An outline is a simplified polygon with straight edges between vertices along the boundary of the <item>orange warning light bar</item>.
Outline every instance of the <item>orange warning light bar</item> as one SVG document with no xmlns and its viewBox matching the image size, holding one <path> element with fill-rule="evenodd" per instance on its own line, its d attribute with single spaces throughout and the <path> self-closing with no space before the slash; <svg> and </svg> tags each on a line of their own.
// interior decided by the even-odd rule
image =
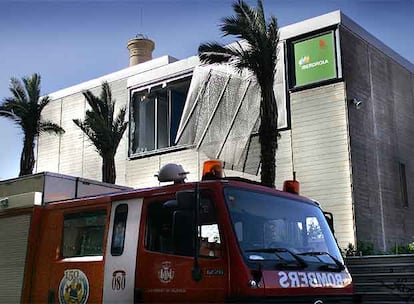
<svg viewBox="0 0 414 304">
<path fill-rule="evenodd" d="M 293 172 L 293 180 L 290 180 L 284 181 L 283 187 L 283 191 L 295 194 L 299 194 L 299 189 L 300 185 L 298 181 L 296 179 L 296 172 Z"/>
<path fill-rule="evenodd" d="M 219 179 L 223 177 L 223 175 L 222 162 L 218 160 L 208 160 L 204 162 L 203 167 L 202 180 L 206 180 Z"/>
</svg>

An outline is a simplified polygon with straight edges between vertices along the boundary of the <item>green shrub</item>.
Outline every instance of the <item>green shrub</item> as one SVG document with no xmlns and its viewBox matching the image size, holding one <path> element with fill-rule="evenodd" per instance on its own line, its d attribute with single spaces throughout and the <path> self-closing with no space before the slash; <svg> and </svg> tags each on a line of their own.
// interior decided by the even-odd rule
<svg viewBox="0 0 414 304">
<path fill-rule="evenodd" d="M 348 256 L 370 255 L 372 255 L 375 253 L 374 250 L 374 246 L 372 242 L 368 241 L 358 241 L 356 248 L 353 244 L 349 243 L 347 247 L 341 250 L 343 255 Z"/>
<path fill-rule="evenodd" d="M 412 243 L 404 244 L 396 244 L 389 250 L 390 254 L 414 254 L 414 242 L 410 242 Z"/>
</svg>

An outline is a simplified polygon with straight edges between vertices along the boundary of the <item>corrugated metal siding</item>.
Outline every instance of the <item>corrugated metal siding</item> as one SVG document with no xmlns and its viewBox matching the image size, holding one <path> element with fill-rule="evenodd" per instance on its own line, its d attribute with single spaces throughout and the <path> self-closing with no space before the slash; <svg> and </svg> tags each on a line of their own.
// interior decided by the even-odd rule
<svg viewBox="0 0 414 304">
<path fill-rule="evenodd" d="M 73 119 L 84 119 L 85 113 L 89 106 L 81 92 L 67 96 L 61 99 L 53 100 L 45 109 L 43 113 L 43 118 L 54 122 L 61 125 L 65 130 L 65 134 L 61 137 L 46 134 L 42 134 L 39 138 L 37 162 L 36 172 L 47 171 L 57 172 L 70 175 L 79 176 L 96 180 L 101 180 L 101 169 L 102 161 L 94 146 L 86 137 L 78 127 L 73 123 Z M 117 184 L 125 184 L 126 176 L 126 169 L 128 146 L 128 131 L 126 131 L 117 151 L 116 158 L 117 180 Z M 112 96 L 116 101 L 115 115 L 117 115 L 119 108 L 127 105 L 128 97 L 128 91 L 126 85 L 126 78 L 109 83 L 112 90 Z M 92 94 L 99 95 L 101 91 L 101 86 L 91 89 Z M 125 118 L 128 119 L 128 113 Z"/>
<path fill-rule="evenodd" d="M 354 228 L 349 150 L 346 101 L 344 83 L 339 83 L 293 93 L 291 95 L 292 146 L 293 150 L 293 163 L 301 188 L 301 193 L 319 201 L 323 209 L 334 213 L 336 230 L 336 236 L 341 247 L 345 247 L 350 242 L 354 243 Z"/>
<path fill-rule="evenodd" d="M 20 303 L 24 277 L 24 272 L 26 256 L 29 229 L 31 216 L 29 214 L 10 217 L 4 217 L 0 218 L 0 299 L 0 303 Z"/>
<path fill-rule="evenodd" d="M 126 171 L 128 155 L 128 146 L 129 130 L 129 126 L 128 126 L 119 145 L 115 158 L 116 165 L 117 183 L 122 185 L 126 184 Z M 126 120 L 129 120 L 129 115 L 128 96 L 129 92 L 127 89 L 127 82 L 126 78 L 121 80 L 115 81 L 110 84 L 112 91 L 113 96 L 116 100 L 116 105 L 115 112 L 117 116 L 121 107 L 127 107 Z"/>
<path fill-rule="evenodd" d="M 197 180 L 200 171 L 199 160 L 201 162 L 208 158 L 199 156 L 198 152 L 192 149 L 187 149 L 148 157 L 131 160 L 126 163 L 126 183 L 133 187 L 146 187 L 159 185 L 157 178 L 153 176 L 158 172 L 161 167 L 167 163 L 177 163 L 182 165 L 184 169 L 190 173 L 187 177 L 187 181 L 192 181 Z"/>
<path fill-rule="evenodd" d="M 82 166 L 82 177 L 98 180 L 101 180 L 102 176 L 102 160 L 92 143 L 84 135 Z M 127 102 L 127 95 L 126 78 L 121 80 L 115 81 L 110 83 L 110 87 L 112 92 L 112 98 L 116 101 L 115 107 L 114 116 L 118 115 L 120 108 L 126 106 Z M 125 139 L 128 135 L 128 130 L 124 132 L 124 139 L 120 142 L 115 159 L 116 162 L 117 184 L 125 184 L 125 161 L 127 157 L 127 142 Z M 102 88 L 99 86 L 91 90 L 92 93 L 99 96 Z M 87 102 L 85 111 L 90 108 Z M 128 120 L 128 115 L 126 115 L 126 120 Z M 82 120 L 84 115 L 83 113 Z"/>
<path fill-rule="evenodd" d="M 77 176 L 82 176 L 82 168 L 83 148 L 83 140 L 84 140 L 82 131 L 73 123 L 73 119 L 77 118 L 80 119 L 84 119 L 85 111 L 85 100 L 82 94 L 78 93 L 64 98 L 62 100 L 62 127 L 67 132 L 62 136 L 59 156 L 59 173 Z"/>
<path fill-rule="evenodd" d="M 278 141 L 278 148 L 276 152 L 276 188 L 281 189 L 283 188 L 283 182 L 286 180 L 290 180 L 293 178 L 292 171 L 293 173 L 292 167 L 292 163 L 291 134 L 291 130 L 287 130 L 289 131 L 284 131 L 280 133 L 281 137 Z"/>
<path fill-rule="evenodd" d="M 54 172 L 58 172 L 59 162 L 59 151 L 61 136 L 53 134 L 43 133 L 39 138 L 37 148 L 36 171 L 38 172 L 47 171 Z M 51 101 L 42 112 L 42 119 L 48 120 L 59 125 L 60 125 L 61 121 L 61 99 Z"/>
</svg>

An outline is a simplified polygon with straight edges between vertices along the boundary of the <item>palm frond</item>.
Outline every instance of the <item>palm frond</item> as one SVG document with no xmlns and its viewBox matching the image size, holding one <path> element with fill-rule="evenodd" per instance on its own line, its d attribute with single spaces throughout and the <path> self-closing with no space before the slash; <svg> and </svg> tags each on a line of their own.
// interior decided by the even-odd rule
<svg viewBox="0 0 414 304">
<path fill-rule="evenodd" d="M 39 134 L 43 133 L 58 134 L 60 135 L 61 134 L 65 133 L 64 129 L 62 128 L 57 124 L 50 121 L 41 121 L 38 128 Z"/>
<path fill-rule="evenodd" d="M 28 112 L 28 104 L 15 99 L 16 98 L 10 97 L 9 98 L 5 98 L 3 104 L 1 105 L 2 109 L 2 111 L 4 111 L 12 113 L 15 118 L 11 118 L 16 121 L 20 122 L 22 118 L 26 117 Z"/>
<path fill-rule="evenodd" d="M 20 80 L 19 80 L 16 78 L 11 78 L 9 89 L 16 100 L 27 103 L 28 101 L 27 95 Z"/>
<path fill-rule="evenodd" d="M 274 187 L 275 175 L 275 153 L 277 146 L 277 125 L 278 113 L 273 88 L 277 62 L 279 35 L 276 18 L 272 15 L 267 24 L 265 17 L 262 0 L 258 0 L 257 4 L 257 8 L 251 8 L 244 0 L 239 0 L 233 3 L 234 16 L 223 18 L 220 28 L 224 36 L 231 35 L 246 41 L 247 47 L 243 48 L 240 43 L 227 46 L 223 46 L 215 42 L 202 44 L 199 48 L 199 57 L 201 62 L 212 64 L 213 63 L 230 63 L 240 70 L 247 69 L 251 71 L 255 77 L 259 85 L 261 98 L 260 105 L 260 119 L 259 138 L 261 145 L 261 160 L 263 165 L 261 173 L 262 183 L 270 187 Z M 267 149 L 264 142 L 269 141 L 272 149 Z"/>
<path fill-rule="evenodd" d="M 118 146 L 121 139 L 127 127 L 128 123 L 128 122 L 125 121 L 126 109 L 125 107 L 121 109 L 120 110 L 115 120 L 113 125 L 114 143 Z"/>
<path fill-rule="evenodd" d="M 94 95 L 90 90 L 89 90 L 82 92 L 83 95 L 92 109 L 92 111 L 96 113 L 100 113 L 100 115 L 102 115 L 101 113 L 100 102 L 99 98 Z"/>
<path fill-rule="evenodd" d="M 41 113 L 45 107 L 49 104 L 51 100 L 50 100 L 49 96 L 45 96 L 44 98 L 43 96 L 39 102 L 39 104 L 38 108 Z"/>
<path fill-rule="evenodd" d="M 20 122 L 20 118 L 14 114 L 14 112 L 7 109 L 2 106 L 0 106 L 0 117 L 8 118 L 12 120 L 16 123 L 19 124 Z"/>
<path fill-rule="evenodd" d="M 263 4 L 261 0 L 258 0 L 257 5 L 257 13 L 256 24 L 258 27 L 260 31 L 260 32 L 265 33 L 267 29 L 266 21 L 264 11 Z"/>
<path fill-rule="evenodd" d="M 199 57 L 201 61 L 208 64 L 225 63 L 233 60 L 241 54 L 234 48 L 224 46 L 221 44 L 214 42 L 210 43 L 200 44 L 198 51 L 199 53 Z"/>
<path fill-rule="evenodd" d="M 41 75 L 35 73 L 29 77 L 23 77 L 23 81 L 29 100 L 27 100 L 31 103 L 37 103 L 40 97 L 40 87 Z"/>
<path fill-rule="evenodd" d="M 120 111 L 114 122 L 114 114 L 115 102 L 112 98 L 111 88 L 107 82 L 102 82 L 102 89 L 99 98 L 89 91 L 82 92 L 92 109 L 86 111 L 84 120 L 82 121 L 78 119 L 72 121 L 83 131 L 95 147 L 96 151 L 102 156 L 107 155 L 115 155 L 120 140 L 117 138 L 121 137 L 126 129 L 127 122 L 124 122 L 125 118 L 126 108 L 121 108 Z M 119 136 L 118 132 L 123 132 Z"/>
<path fill-rule="evenodd" d="M 11 78 L 9 89 L 12 95 L 11 97 L 5 98 L 0 106 L 0 116 L 5 117 L 11 120 L 15 123 L 20 126 L 23 134 L 23 149 L 20 164 L 20 175 L 25 174 L 29 174 L 33 171 L 34 161 L 34 142 L 38 135 L 45 132 L 50 133 L 61 134 L 65 131 L 61 127 L 54 123 L 49 121 L 43 121 L 41 118 L 41 113 L 44 108 L 50 101 L 48 97 L 40 98 L 40 86 L 41 78 L 39 74 L 34 74 L 29 77 L 23 77 L 21 81 L 16 78 Z"/>
<path fill-rule="evenodd" d="M 273 50 L 275 50 L 273 55 L 277 57 L 278 48 L 279 40 L 279 33 L 277 19 L 276 17 L 272 15 L 270 19 L 267 32 L 268 32 L 268 39 L 270 42 L 271 43 L 270 48 Z"/>
</svg>

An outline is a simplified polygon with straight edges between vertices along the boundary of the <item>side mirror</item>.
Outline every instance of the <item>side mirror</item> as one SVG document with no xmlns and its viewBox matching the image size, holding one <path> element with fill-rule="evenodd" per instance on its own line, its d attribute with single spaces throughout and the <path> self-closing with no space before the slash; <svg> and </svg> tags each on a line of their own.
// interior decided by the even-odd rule
<svg viewBox="0 0 414 304">
<path fill-rule="evenodd" d="M 164 209 L 165 208 L 172 208 L 176 209 L 178 208 L 178 204 L 177 200 L 169 200 L 167 201 L 163 204 Z"/>
<path fill-rule="evenodd" d="M 326 220 L 327 220 L 329 226 L 331 231 L 332 231 L 332 234 L 334 234 L 334 221 L 333 214 L 330 212 L 323 212 L 324 215 Z"/>
</svg>

